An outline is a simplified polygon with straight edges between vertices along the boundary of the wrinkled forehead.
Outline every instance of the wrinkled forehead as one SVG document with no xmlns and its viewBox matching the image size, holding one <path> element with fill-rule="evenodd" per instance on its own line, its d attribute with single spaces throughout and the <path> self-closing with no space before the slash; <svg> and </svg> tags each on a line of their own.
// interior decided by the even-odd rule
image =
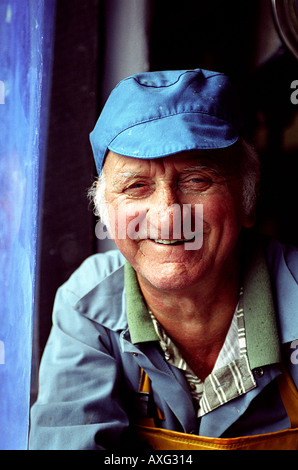
<svg viewBox="0 0 298 470">
<path fill-rule="evenodd" d="M 238 143 L 226 149 L 198 150 L 192 150 L 180 152 L 173 155 L 160 158 L 155 158 L 146 160 L 122 155 L 109 151 L 105 160 L 103 167 L 103 171 L 105 175 L 111 175 L 112 178 L 120 175 L 124 177 L 128 177 L 136 175 L 149 174 L 153 174 L 164 169 L 172 169 L 178 172 L 190 169 L 206 169 L 215 170 L 222 175 L 240 172 L 241 156 L 242 148 Z"/>
</svg>

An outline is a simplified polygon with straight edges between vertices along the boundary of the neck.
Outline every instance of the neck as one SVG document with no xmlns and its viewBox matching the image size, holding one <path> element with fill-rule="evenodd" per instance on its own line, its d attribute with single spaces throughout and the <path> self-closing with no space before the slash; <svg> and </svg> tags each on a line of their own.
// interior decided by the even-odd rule
<svg viewBox="0 0 298 470">
<path fill-rule="evenodd" d="M 240 287 L 240 263 L 232 265 L 229 271 L 211 279 L 205 279 L 193 288 L 179 291 L 162 291 L 147 283 L 138 276 L 140 286 L 148 306 L 162 326 L 178 347 L 187 362 L 202 381 L 212 371 L 220 350 L 223 344 L 232 320 L 238 300 Z"/>
</svg>

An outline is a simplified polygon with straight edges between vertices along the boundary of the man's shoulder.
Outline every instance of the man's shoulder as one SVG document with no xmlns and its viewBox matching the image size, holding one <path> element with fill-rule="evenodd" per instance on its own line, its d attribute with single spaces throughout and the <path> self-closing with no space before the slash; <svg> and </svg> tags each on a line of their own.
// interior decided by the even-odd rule
<svg viewBox="0 0 298 470">
<path fill-rule="evenodd" d="M 125 259 L 121 253 L 117 250 L 113 250 L 105 253 L 99 253 L 92 255 L 84 260 L 80 266 L 76 269 L 70 277 L 59 289 L 70 292 L 74 294 L 77 299 L 81 298 L 112 274 L 124 266 Z"/>
<path fill-rule="evenodd" d="M 267 261 L 270 269 L 273 273 L 277 273 L 283 270 L 296 281 L 296 285 L 298 281 L 298 247 L 290 244 L 283 243 L 275 239 L 266 239 L 265 244 L 265 249 Z"/>
<path fill-rule="evenodd" d="M 278 317 L 280 328 L 281 339 L 283 343 L 289 342 L 297 339 L 298 335 L 298 248 L 294 246 L 282 243 L 276 240 L 268 240 L 265 249 L 267 262 L 270 274 L 272 286 Z"/>
</svg>

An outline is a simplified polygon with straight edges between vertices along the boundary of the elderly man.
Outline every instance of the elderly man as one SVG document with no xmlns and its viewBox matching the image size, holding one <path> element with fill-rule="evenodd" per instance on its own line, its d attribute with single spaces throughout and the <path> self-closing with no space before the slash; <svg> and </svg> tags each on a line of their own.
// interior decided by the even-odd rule
<svg viewBox="0 0 298 470">
<path fill-rule="evenodd" d="M 227 77 L 222 74 L 198 69 L 194 70 L 143 73 L 123 80 L 111 94 L 91 135 L 91 143 L 100 177 L 92 189 L 96 208 L 120 250 L 90 257 L 58 291 L 54 308 L 52 331 L 41 364 L 39 397 L 32 410 L 31 449 L 140 449 L 142 445 L 155 449 L 295 449 L 297 445 L 297 392 L 294 383 L 297 378 L 297 292 L 295 276 L 297 250 L 258 238 L 254 233 L 256 195 L 259 181 L 259 163 L 255 150 L 243 140 L 237 97 Z"/>
</svg>

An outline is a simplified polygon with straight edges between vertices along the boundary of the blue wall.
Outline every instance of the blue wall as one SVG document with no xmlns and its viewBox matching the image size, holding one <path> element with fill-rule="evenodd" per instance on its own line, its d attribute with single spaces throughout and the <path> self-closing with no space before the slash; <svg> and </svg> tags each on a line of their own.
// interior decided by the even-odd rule
<svg viewBox="0 0 298 470">
<path fill-rule="evenodd" d="M 42 194 L 44 161 L 46 137 L 48 100 L 50 88 L 51 53 L 52 49 L 55 0 L 0 0 L 0 449 L 25 449 L 27 444 L 30 398 L 30 383 L 32 348 L 32 333 L 34 318 L 34 295 L 37 276 L 37 265 L 39 208 Z"/>
</svg>

